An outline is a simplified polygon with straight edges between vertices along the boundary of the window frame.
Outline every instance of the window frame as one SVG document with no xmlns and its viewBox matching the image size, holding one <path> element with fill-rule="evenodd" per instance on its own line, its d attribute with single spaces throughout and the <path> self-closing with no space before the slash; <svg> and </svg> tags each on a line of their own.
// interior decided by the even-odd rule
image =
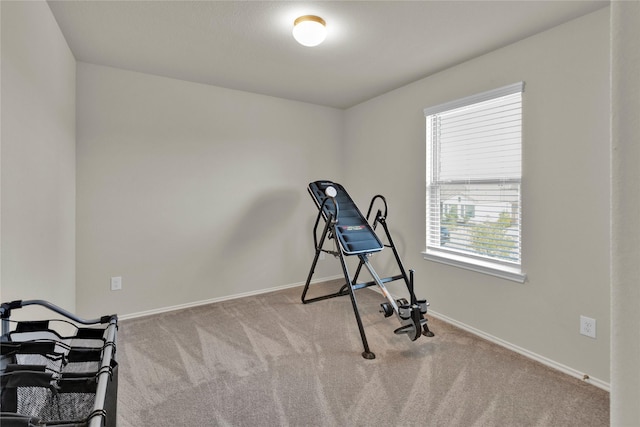
<svg viewBox="0 0 640 427">
<path fill-rule="evenodd" d="M 429 205 L 431 201 L 429 197 L 429 187 L 432 181 L 431 176 L 435 160 L 431 152 L 429 132 L 429 116 L 514 94 L 524 92 L 524 82 L 519 82 L 470 96 L 430 107 L 424 109 L 426 134 L 425 143 L 427 151 L 426 164 L 426 183 L 425 192 L 426 196 L 425 217 L 426 232 L 425 237 L 425 251 L 422 252 L 424 259 L 497 277 L 521 283 L 526 282 L 526 275 L 522 269 L 522 252 L 520 243 L 518 262 L 503 261 L 499 259 L 481 256 L 466 252 L 445 249 L 441 244 L 436 247 L 428 245 L 428 240 L 430 214 Z M 519 239 L 522 235 L 522 172 L 515 182 L 519 186 L 518 194 Z M 499 178 L 487 180 L 488 182 L 497 183 Z M 522 151 L 522 134 L 519 145 Z M 522 157 L 519 164 L 522 165 Z M 521 97 L 521 106 L 523 101 Z"/>
</svg>

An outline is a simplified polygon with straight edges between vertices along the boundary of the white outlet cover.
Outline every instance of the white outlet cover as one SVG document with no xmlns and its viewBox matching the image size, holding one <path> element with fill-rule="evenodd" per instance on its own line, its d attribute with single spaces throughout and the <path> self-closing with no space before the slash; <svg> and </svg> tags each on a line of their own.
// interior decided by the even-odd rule
<svg viewBox="0 0 640 427">
<path fill-rule="evenodd" d="M 580 332 L 581 334 L 592 338 L 596 338 L 596 320 L 585 316 L 580 316 Z"/>
<path fill-rule="evenodd" d="M 122 289 L 122 277 L 118 276 L 119 277 L 111 277 L 111 290 L 113 291 Z"/>
</svg>

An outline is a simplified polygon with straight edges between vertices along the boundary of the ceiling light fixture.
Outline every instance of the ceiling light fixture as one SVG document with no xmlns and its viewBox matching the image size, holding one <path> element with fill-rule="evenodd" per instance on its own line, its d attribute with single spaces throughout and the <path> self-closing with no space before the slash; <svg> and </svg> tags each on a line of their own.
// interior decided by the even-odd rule
<svg viewBox="0 0 640 427">
<path fill-rule="evenodd" d="M 316 46 L 323 42 L 326 36 L 326 22 L 320 17 L 313 15 L 305 15 L 297 18 L 294 22 L 293 35 L 297 42 L 304 46 L 311 47 Z"/>
</svg>

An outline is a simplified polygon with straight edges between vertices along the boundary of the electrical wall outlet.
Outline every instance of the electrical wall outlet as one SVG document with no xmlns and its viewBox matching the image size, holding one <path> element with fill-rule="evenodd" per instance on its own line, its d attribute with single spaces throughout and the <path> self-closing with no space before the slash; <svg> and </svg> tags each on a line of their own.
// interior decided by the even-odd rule
<svg viewBox="0 0 640 427">
<path fill-rule="evenodd" d="M 319 256 L 319 260 L 324 260 L 325 258 L 325 252 L 320 252 Z"/>
<path fill-rule="evenodd" d="M 580 315 L 580 334 L 593 338 L 596 338 L 596 321 L 595 319 Z"/>
<path fill-rule="evenodd" d="M 111 277 L 111 289 L 112 291 L 121 290 L 122 288 L 122 277 L 120 276 L 116 276 L 118 277 Z"/>
</svg>

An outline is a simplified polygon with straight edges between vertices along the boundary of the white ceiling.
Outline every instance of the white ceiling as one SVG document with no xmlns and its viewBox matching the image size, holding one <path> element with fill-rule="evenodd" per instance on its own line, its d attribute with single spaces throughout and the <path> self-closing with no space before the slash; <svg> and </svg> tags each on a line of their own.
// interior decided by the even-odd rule
<svg viewBox="0 0 640 427">
<path fill-rule="evenodd" d="M 76 59 L 81 61 L 340 108 L 346 108 L 477 56 L 517 41 L 608 5 L 610 1 L 481 1 L 330 1 L 308 2 L 283 1 L 88 1 L 48 0 L 50 7 Z M 328 37 L 322 45 L 312 48 L 299 46 L 290 35 L 294 19 L 302 14 L 317 14 L 327 21 Z"/>
</svg>

